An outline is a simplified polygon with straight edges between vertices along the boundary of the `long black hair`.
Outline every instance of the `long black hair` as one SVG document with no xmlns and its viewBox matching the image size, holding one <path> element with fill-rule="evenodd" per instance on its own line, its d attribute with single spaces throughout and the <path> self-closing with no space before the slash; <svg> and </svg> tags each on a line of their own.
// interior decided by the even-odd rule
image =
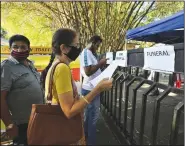
<svg viewBox="0 0 185 146">
<path fill-rule="evenodd" d="M 55 55 L 53 51 L 52 54 L 51 54 L 49 63 L 43 71 L 42 70 L 41 77 L 41 85 L 44 90 L 45 88 L 45 81 L 47 73 L 53 62 L 55 58 Z"/>
<path fill-rule="evenodd" d="M 53 62 L 55 58 L 55 55 L 61 55 L 61 51 L 60 48 L 61 44 L 70 45 L 71 45 L 74 40 L 76 36 L 76 32 L 73 30 L 65 28 L 60 28 L 62 29 L 58 29 L 54 34 L 52 40 L 52 52 L 49 63 L 43 71 L 42 70 L 41 77 L 41 86 L 42 86 L 44 90 L 45 88 L 45 81 L 47 73 L 49 69 L 52 65 Z"/>
</svg>

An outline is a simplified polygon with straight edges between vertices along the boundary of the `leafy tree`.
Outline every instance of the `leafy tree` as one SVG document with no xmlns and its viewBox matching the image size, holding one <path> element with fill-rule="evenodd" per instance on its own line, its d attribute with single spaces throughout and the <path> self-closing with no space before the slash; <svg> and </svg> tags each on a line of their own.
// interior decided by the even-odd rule
<svg viewBox="0 0 185 146">
<path fill-rule="evenodd" d="M 51 21 L 50 21 L 45 17 L 41 15 L 38 15 L 36 12 L 32 11 L 26 11 L 22 8 L 24 8 L 19 1 L 15 3 L 10 2 L 8 3 L 3 3 L 2 6 L 2 10 L 1 10 L 3 14 L 1 20 L 1 24 L 7 31 L 8 32 L 7 35 L 9 37 L 15 34 L 22 34 L 28 37 L 31 41 L 31 45 L 34 46 L 50 46 L 52 31 L 50 24 L 51 24 Z M 22 3 L 26 6 L 28 7 L 30 6 L 25 3 Z"/>
<path fill-rule="evenodd" d="M 51 41 L 52 33 L 57 29 L 63 27 L 73 28 L 78 32 L 80 40 L 82 47 L 85 47 L 87 41 L 92 35 L 96 34 L 101 35 L 104 40 L 101 47 L 99 51 L 102 53 L 106 52 L 109 50 L 113 51 L 117 50 L 121 50 L 124 48 L 126 31 L 133 28 L 147 24 L 155 20 L 163 17 L 168 16 L 182 9 L 183 9 L 184 2 L 144 2 L 140 1 L 122 2 L 96 2 L 98 1 L 90 2 L 83 2 L 70 1 L 66 2 L 8 2 L 2 2 L 2 26 L 8 30 L 8 36 L 18 32 L 27 35 L 30 39 L 33 45 L 50 45 Z"/>
<path fill-rule="evenodd" d="M 1 26 L 1 37 L 3 38 L 7 38 L 7 31 L 3 28 Z"/>
</svg>

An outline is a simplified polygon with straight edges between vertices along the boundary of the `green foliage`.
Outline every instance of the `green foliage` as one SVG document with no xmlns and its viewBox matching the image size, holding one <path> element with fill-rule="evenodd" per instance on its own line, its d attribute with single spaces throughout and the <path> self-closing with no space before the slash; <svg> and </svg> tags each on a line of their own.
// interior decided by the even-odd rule
<svg viewBox="0 0 185 146">
<path fill-rule="evenodd" d="M 7 37 L 9 37 L 15 34 L 21 34 L 26 36 L 30 39 L 32 47 L 33 46 L 50 46 L 51 39 L 52 33 L 50 25 L 52 23 L 47 18 L 42 16 L 43 15 L 38 15 L 33 11 L 31 11 L 23 10 L 30 6 L 28 5 L 18 5 L 21 3 L 14 3 L 16 4 L 9 3 L 8 6 L 3 7 L 3 5 L 7 4 L 8 3 L 3 3 L 1 12 L 2 12 L 1 24 L 3 28 L 6 28 L 7 32 Z"/>
<path fill-rule="evenodd" d="M 177 2 L 173 1 L 171 2 L 159 2 L 155 3 L 154 7 L 152 8 L 151 12 L 149 12 L 146 16 L 145 20 L 146 20 L 145 22 L 140 24 L 141 25 L 145 25 L 154 21 L 156 20 L 154 19 L 162 19 L 162 18 L 170 16 L 179 11 L 183 10 L 184 6 L 184 2 Z"/>
<path fill-rule="evenodd" d="M 1 26 L 1 37 L 3 38 L 7 38 L 7 31 L 3 28 Z"/>
<path fill-rule="evenodd" d="M 101 53 L 105 52 L 109 50 L 122 50 L 124 47 L 126 30 L 134 28 L 143 25 L 145 25 L 155 20 L 171 15 L 176 12 L 183 9 L 184 3 L 182 2 L 141 2 L 143 1 L 127 2 L 79 2 L 69 1 L 67 2 L 2 2 L 1 5 L 2 23 L 2 27 L 7 30 L 9 38 L 12 35 L 17 33 L 26 35 L 31 41 L 32 45 L 41 46 L 50 46 L 53 32 L 57 29 L 63 27 L 73 28 L 78 32 L 81 43 L 83 47 L 87 44 L 86 43 L 91 36 L 95 34 L 101 35 L 103 39 L 103 43 L 100 49 Z"/>
</svg>

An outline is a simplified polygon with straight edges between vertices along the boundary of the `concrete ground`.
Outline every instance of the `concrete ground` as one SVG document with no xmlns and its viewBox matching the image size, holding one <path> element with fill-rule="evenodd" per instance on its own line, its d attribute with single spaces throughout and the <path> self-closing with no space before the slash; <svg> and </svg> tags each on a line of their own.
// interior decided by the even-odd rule
<svg viewBox="0 0 185 146">
<path fill-rule="evenodd" d="M 102 115 L 100 115 L 100 118 L 98 122 L 97 123 L 97 145 L 120 145 L 117 139 L 112 132 L 110 128 L 109 128 Z"/>
</svg>

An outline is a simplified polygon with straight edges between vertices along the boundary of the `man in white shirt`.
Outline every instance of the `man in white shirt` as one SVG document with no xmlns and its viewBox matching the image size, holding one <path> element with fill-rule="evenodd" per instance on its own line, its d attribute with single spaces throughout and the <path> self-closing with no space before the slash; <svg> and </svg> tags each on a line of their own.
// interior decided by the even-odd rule
<svg viewBox="0 0 185 146">
<path fill-rule="evenodd" d="M 87 46 L 82 52 L 80 56 L 80 68 L 81 74 L 83 78 L 82 91 L 82 95 L 84 96 L 88 94 L 93 88 L 93 87 L 90 82 L 90 81 L 96 77 L 101 74 L 101 69 L 105 64 L 106 66 L 106 59 L 101 59 L 98 63 L 96 51 L 101 43 L 102 41 L 101 37 L 96 35 L 95 35 L 89 40 L 89 44 Z M 84 127 L 87 144 L 88 145 L 96 145 L 96 124 L 99 117 L 100 110 L 99 112 L 100 104 L 100 96 L 97 96 L 86 108 L 84 112 Z"/>
</svg>

